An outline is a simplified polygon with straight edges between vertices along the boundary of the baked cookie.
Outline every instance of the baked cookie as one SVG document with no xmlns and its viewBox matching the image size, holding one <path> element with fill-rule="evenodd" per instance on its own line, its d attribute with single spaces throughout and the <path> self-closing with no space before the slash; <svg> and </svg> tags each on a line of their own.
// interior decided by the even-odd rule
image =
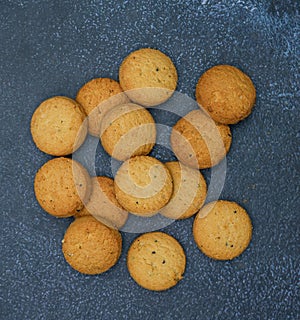
<svg viewBox="0 0 300 320">
<path fill-rule="evenodd" d="M 88 130 L 91 135 L 99 137 L 100 131 L 100 126 L 101 120 L 104 114 L 109 110 L 118 105 L 123 104 L 129 102 L 128 97 L 123 92 L 121 87 L 118 82 L 109 78 L 95 78 L 83 85 L 77 93 L 76 100 L 81 104 L 85 111 L 88 116 Z"/>
<path fill-rule="evenodd" d="M 207 189 L 206 183 L 204 178 L 200 171 L 186 166 L 177 161 L 164 163 L 172 176 L 173 184 L 173 192 L 172 196 L 170 200 L 165 207 L 162 208 L 159 212 L 163 215 L 171 219 L 185 219 L 190 217 L 196 213 L 200 209 L 204 203 L 206 197 Z"/>
<path fill-rule="evenodd" d="M 79 103 L 69 98 L 61 96 L 57 96 L 48 99 L 41 103 L 34 113 L 31 120 L 31 132 L 33 140 L 38 148 L 45 153 L 55 156 L 61 156 L 68 155 L 79 148 L 84 141 L 87 133 L 87 128 L 86 115 Z"/>
<path fill-rule="evenodd" d="M 107 153 L 118 160 L 123 161 L 131 157 L 139 155 L 147 155 L 152 149 L 156 140 L 156 126 L 153 118 L 149 112 L 144 108 L 135 104 L 130 103 L 118 106 L 106 113 L 101 122 L 100 138 L 103 146 Z"/>
<path fill-rule="evenodd" d="M 91 178 L 92 184 L 92 192 L 89 200 L 85 207 L 79 212 L 74 215 L 77 217 L 88 215 L 93 215 L 97 219 L 108 226 L 113 228 L 120 229 L 125 223 L 128 217 L 128 212 L 123 209 L 116 199 L 114 187 L 114 183 L 113 179 L 103 176 L 95 177 Z"/>
<path fill-rule="evenodd" d="M 34 188 L 36 199 L 44 210 L 50 214 L 59 217 L 67 217 L 72 216 L 77 212 L 81 210 L 89 197 L 91 190 L 91 186 L 89 174 L 83 166 L 74 160 L 67 158 L 59 157 L 61 158 L 55 158 L 45 163 L 38 171 L 35 177 L 34 184 Z"/>
<path fill-rule="evenodd" d="M 70 225 L 67 230 L 62 241 L 62 250 L 65 258 L 72 268 L 82 273 L 91 275 L 103 273 L 108 270 L 116 264 L 120 256 L 122 248 L 122 238 L 120 233 L 116 230 L 110 228 L 91 216 L 86 216 L 74 220 Z"/>
<path fill-rule="evenodd" d="M 202 169 L 209 168 L 217 164 L 225 157 L 229 150 L 232 138 L 229 126 L 216 123 L 201 110 L 193 110 L 177 122 L 172 129 L 171 138 L 171 145 L 174 153 L 179 160 L 186 165 L 193 168 Z"/>
<path fill-rule="evenodd" d="M 246 211 L 235 202 L 220 200 L 205 205 L 198 213 L 194 221 L 193 230 L 193 234 L 196 244 L 202 252 L 213 259 L 222 260 L 230 260 L 240 255 L 249 245 L 252 235 L 252 226 L 251 221 Z"/>
<path fill-rule="evenodd" d="M 143 48 L 129 54 L 123 61 L 119 70 L 119 77 L 120 85 L 131 100 L 139 104 L 146 106 L 154 106 L 162 103 L 170 98 L 176 88 L 178 77 L 176 68 L 170 58 L 160 51 L 155 49 L 147 48 Z"/>
<path fill-rule="evenodd" d="M 115 178 L 115 190 L 117 199 L 123 208 L 134 214 L 142 216 L 151 216 L 157 213 L 169 200 L 171 196 L 173 188 L 171 175 L 165 165 L 155 158 L 147 156 L 137 156 L 124 162 L 117 172 Z"/>
<path fill-rule="evenodd" d="M 129 249 L 127 256 L 127 267 L 132 278 L 141 286 L 148 290 L 161 291 L 166 290 L 176 285 L 183 277 L 186 264 L 186 259 L 184 251 L 182 247 L 176 239 L 165 233 L 161 232 L 153 232 L 149 233 L 146 233 L 135 239 Z"/>
<path fill-rule="evenodd" d="M 251 112 L 255 102 L 256 96 L 256 90 L 251 80 L 247 75 L 237 68 L 229 65 L 217 65 L 206 71 L 199 79 L 196 88 L 196 100 L 210 115 L 215 121 L 224 124 L 234 124 L 246 118 Z"/>
</svg>

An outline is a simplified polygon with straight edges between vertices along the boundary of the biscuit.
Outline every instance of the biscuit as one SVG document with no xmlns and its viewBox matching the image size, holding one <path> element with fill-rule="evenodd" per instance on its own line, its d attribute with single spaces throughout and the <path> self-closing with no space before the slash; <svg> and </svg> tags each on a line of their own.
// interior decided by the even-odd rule
<svg viewBox="0 0 300 320">
<path fill-rule="evenodd" d="M 123 92 L 121 87 L 118 82 L 109 78 L 95 78 L 83 85 L 79 90 L 77 94 L 76 99 L 82 106 L 88 116 L 88 130 L 91 135 L 99 137 L 100 131 L 100 125 L 103 115 L 109 110 L 118 105 L 123 104 L 129 102 L 128 97 Z"/>
<path fill-rule="evenodd" d="M 185 219 L 190 217 L 196 213 L 200 209 L 204 203 L 206 197 L 207 189 L 206 182 L 203 176 L 199 170 L 188 167 L 176 161 L 164 163 L 170 172 L 173 182 L 173 193 L 171 198 L 167 205 L 160 210 L 160 213 L 164 216 L 173 219 Z"/>
<path fill-rule="evenodd" d="M 156 126 L 153 118 L 149 112 L 144 108 L 136 104 L 128 103 L 130 104 L 125 104 L 115 107 L 104 116 L 101 123 L 100 137 L 103 148 L 105 149 L 107 153 L 118 160 L 123 161 L 131 157 L 139 155 L 147 155 L 152 149 L 156 140 Z"/>
<path fill-rule="evenodd" d="M 139 236 L 130 246 L 127 256 L 127 264 L 128 270 L 131 276 L 139 285 L 148 290 L 161 291 L 166 290 L 176 285 L 183 277 L 186 264 L 186 259 L 184 251 L 178 241 L 171 236 L 162 232 L 151 232 Z"/>
<path fill-rule="evenodd" d="M 205 205 L 199 212 L 194 220 L 193 231 L 194 240 L 201 251 L 206 255 L 214 259 L 221 260 L 230 260 L 240 255 L 249 245 L 252 235 L 252 223 L 246 211 L 235 202 L 220 200 Z"/>
<path fill-rule="evenodd" d="M 120 233 L 116 230 L 108 227 L 91 216 L 86 216 L 74 220 L 67 229 L 62 242 L 62 250 L 67 263 L 74 269 L 81 273 L 91 275 L 103 273 L 108 270 L 116 264 L 120 256 L 122 248 L 122 238 Z"/>
<path fill-rule="evenodd" d="M 100 221 L 105 224 L 112 228 L 120 229 L 125 223 L 128 217 L 128 212 L 123 209 L 116 199 L 114 187 L 114 183 L 113 179 L 102 176 L 97 177 L 93 177 L 91 180 L 92 184 L 92 192 L 89 201 L 81 211 L 75 214 L 75 217 L 79 217 L 89 215 L 93 216 Z"/>
<path fill-rule="evenodd" d="M 31 121 L 31 132 L 33 140 L 38 148 L 45 153 L 55 156 L 61 156 L 68 155 L 79 148 L 84 141 L 87 134 L 87 122 L 85 121 L 86 115 L 79 103 L 69 98 L 61 96 L 57 96 L 48 99 L 41 103 L 33 114 Z"/>
<path fill-rule="evenodd" d="M 206 71 L 199 79 L 196 88 L 196 100 L 210 115 L 215 121 L 224 124 L 234 124 L 246 118 L 252 111 L 256 97 L 256 90 L 251 80 L 247 75 L 237 68 L 229 65 L 217 65 Z"/>
<path fill-rule="evenodd" d="M 74 160 L 67 158 L 59 157 L 61 158 L 55 158 L 45 163 L 38 171 L 35 177 L 34 184 L 34 188 L 36 199 L 44 210 L 48 213 L 57 217 L 67 217 L 72 216 L 83 208 L 84 204 L 87 200 L 91 191 L 91 186 L 89 174 L 83 166 Z"/>
<path fill-rule="evenodd" d="M 229 126 L 216 123 L 203 112 L 200 110 L 193 110 L 177 122 L 173 127 L 170 140 L 171 142 L 172 149 L 179 161 L 190 167 L 200 169 L 210 168 L 211 167 L 218 164 L 224 158 L 228 152 L 230 147 L 232 138 Z"/>
<path fill-rule="evenodd" d="M 116 198 L 123 208 L 132 213 L 141 216 L 151 216 L 157 213 L 169 200 L 172 193 L 173 187 L 171 175 L 165 165 L 155 158 L 147 156 L 137 156 L 124 162 L 117 172 L 114 180 L 115 186 Z"/>
<path fill-rule="evenodd" d="M 123 61 L 119 70 L 119 79 L 121 87 L 132 101 L 145 106 L 154 106 L 164 102 L 165 101 L 170 98 L 176 88 L 178 77 L 176 68 L 170 58 L 160 51 L 155 49 L 147 48 L 143 48 L 129 54 Z"/>
</svg>

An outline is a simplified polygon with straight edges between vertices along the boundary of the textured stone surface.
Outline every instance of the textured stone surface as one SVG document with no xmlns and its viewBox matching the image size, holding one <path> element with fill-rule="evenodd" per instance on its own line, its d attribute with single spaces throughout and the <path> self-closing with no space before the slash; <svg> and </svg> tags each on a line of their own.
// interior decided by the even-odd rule
<svg viewBox="0 0 300 320">
<path fill-rule="evenodd" d="M 299 1 L 225 1 L 221 4 L 217 1 L 100 1 L 95 0 L 71 1 L 11 0 L 0 3 L 1 149 L 1 273 L 0 315 L 1 319 L 207 319 L 299 319 L 299 112 L 300 108 L 299 43 Z M 66 95 L 72 98 L 83 84 L 95 76 L 117 78 L 119 64 L 130 51 L 146 46 L 158 48 L 170 56 L 178 69 L 179 79 L 178 90 L 193 97 L 195 86 L 200 75 L 211 66 L 222 63 L 232 64 L 249 74 L 257 89 L 257 101 L 253 114 L 243 122 L 232 127 L 233 141 L 227 160 L 227 177 L 221 198 L 237 201 L 247 209 L 252 219 L 254 228 L 252 243 L 243 255 L 230 262 L 215 262 L 201 254 L 192 239 L 192 219 L 175 222 L 163 230 L 176 237 L 187 251 L 187 266 L 185 277 L 176 287 L 161 293 L 147 291 L 137 286 L 130 277 L 125 266 L 127 250 L 135 235 L 124 232 L 124 250 L 118 264 L 104 275 L 90 277 L 76 273 L 64 261 L 60 242 L 71 219 L 59 220 L 44 213 L 35 200 L 33 190 L 33 179 L 38 168 L 50 158 L 36 149 L 30 135 L 29 126 L 32 113 L 42 100 L 55 95 Z M 111 174 L 108 159 L 100 146 L 96 163 L 98 174 Z M 153 151 L 161 160 L 170 160 L 173 156 L 163 148 L 155 147 Z M 154 116 L 163 123 L 165 114 L 154 111 Z"/>
</svg>

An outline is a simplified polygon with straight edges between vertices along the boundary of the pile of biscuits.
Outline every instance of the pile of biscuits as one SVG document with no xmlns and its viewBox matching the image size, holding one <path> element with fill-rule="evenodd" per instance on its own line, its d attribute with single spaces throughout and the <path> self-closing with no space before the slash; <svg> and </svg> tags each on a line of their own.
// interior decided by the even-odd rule
<svg viewBox="0 0 300 320">
<path fill-rule="evenodd" d="M 232 138 L 229 125 L 241 121 L 251 113 L 256 95 L 254 85 L 248 76 L 234 66 L 218 65 L 206 71 L 200 78 L 196 87 L 196 97 L 199 107 L 182 117 L 173 127 L 170 138 L 171 148 L 178 160 L 164 163 L 149 155 L 156 142 L 157 130 L 154 119 L 147 108 L 163 104 L 174 94 L 178 80 L 177 71 L 171 59 L 161 51 L 149 48 L 143 48 L 129 54 L 123 61 L 119 70 L 119 83 L 109 78 L 99 78 L 89 81 L 78 91 L 76 99 L 60 96 L 53 97 L 42 102 L 32 115 L 31 130 L 33 141 L 40 150 L 55 157 L 43 165 L 35 175 L 34 188 L 37 201 L 47 213 L 60 218 L 73 216 L 75 220 L 69 226 L 62 241 L 62 250 L 65 258 L 72 268 L 84 274 L 101 274 L 116 265 L 122 250 L 122 237 L 119 230 L 125 225 L 129 215 L 136 215 L 145 218 L 160 214 L 169 219 L 187 219 L 196 214 L 193 226 L 193 234 L 196 244 L 202 252 L 213 259 L 230 260 L 241 254 L 249 245 L 252 234 L 252 224 L 247 212 L 235 202 L 220 200 L 205 204 L 207 189 L 206 182 L 200 170 L 218 165 L 225 157 L 230 148 Z M 134 239 L 127 254 L 127 265 L 129 273 L 138 284 L 146 289 L 160 291 L 173 287 L 182 279 L 186 264 L 185 252 L 177 240 L 163 232 L 147 232 Z M 107 153 L 122 163 L 114 178 L 101 176 L 91 178 L 84 166 L 69 156 L 83 144 L 88 133 L 98 138 Z"/>
</svg>

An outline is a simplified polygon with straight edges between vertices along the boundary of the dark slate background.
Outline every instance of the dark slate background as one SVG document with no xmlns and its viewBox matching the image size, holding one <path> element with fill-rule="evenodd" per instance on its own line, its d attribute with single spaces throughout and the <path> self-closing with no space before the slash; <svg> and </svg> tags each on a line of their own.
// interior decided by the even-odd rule
<svg viewBox="0 0 300 320">
<path fill-rule="evenodd" d="M 2 0 L 0 4 L 1 150 L 1 306 L 0 311 L 1 319 L 269 319 L 299 319 L 299 131 L 300 89 L 299 70 L 299 32 L 300 8 L 299 1 L 195 1 L 116 1 L 84 0 L 80 1 Z M 36 172 L 50 157 L 37 150 L 31 139 L 29 128 L 32 113 L 41 101 L 56 94 L 74 97 L 78 89 L 86 82 L 94 77 L 111 77 L 117 80 L 119 63 L 132 50 L 147 46 L 158 48 L 170 56 L 178 69 L 179 79 L 178 90 L 194 98 L 194 89 L 199 76 L 211 66 L 224 63 L 235 65 L 250 75 L 257 89 L 257 102 L 253 114 L 244 121 L 232 127 L 233 143 L 227 159 L 227 178 L 221 197 L 237 201 L 247 209 L 252 219 L 254 228 L 253 239 L 247 251 L 232 262 L 217 262 L 206 257 L 196 248 L 191 232 L 193 219 L 174 223 L 163 230 L 179 239 L 187 254 L 187 267 L 184 279 L 176 287 L 161 293 L 146 291 L 134 283 L 126 269 L 126 252 L 135 234 L 123 233 L 124 249 L 118 264 L 104 275 L 86 276 L 73 271 L 66 263 L 61 252 L 61 239 L 71 219 L 59 220 L 44 213 L 35 200 L 32 181 Z M 169 154 L 157 149 L 158 156 L 163 159 Z M 102 162 L 99 169 L 100 173 L 106 173 L 106 165 Z"/>
</svg>

